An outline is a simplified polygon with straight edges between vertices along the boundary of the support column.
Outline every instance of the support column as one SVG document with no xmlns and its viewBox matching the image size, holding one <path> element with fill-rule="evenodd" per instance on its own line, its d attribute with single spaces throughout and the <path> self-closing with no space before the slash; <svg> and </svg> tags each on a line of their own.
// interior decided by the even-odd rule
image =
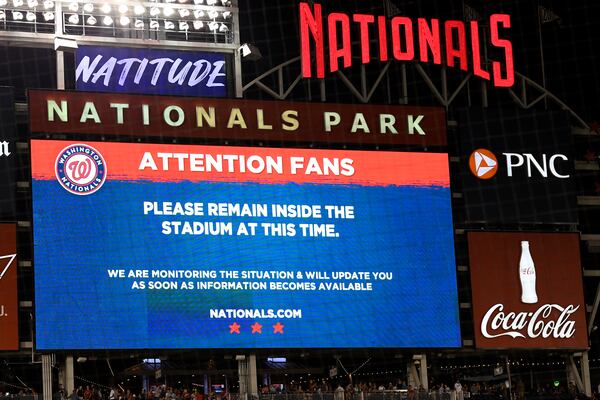
<svg viewBox="0 0 600 400">
<path fill-rule="evenodd" d="M 56 51 L 56 60 L 57 82 L 57 89 L 62 90 L 66 89 L 65 88 L 65 71 L 64 52 L 62 51 Z"/>
<path fill-rule="evenodd" d="M 420 374 L 420 378 L 421 384 L 424 388 L 426 390 L 428 390 L 428 378 L 427 363 L 427 359 L 425 354 L 421 354 L 420 367 L 420 371 L 419 369 Z"/>
<path fill-rule="evenodd" d="M 42 372 L 43 394 L 43 400 L 52 400 L 52 359 L 52 355 L 48 354 L 44 354 L 42 357 Z"/>
<path fill-rule="evenodd" d="M 421 383 L 420 378 L 415 365 L 414 360 L 410 359 L 407 363 L 407 385 L 411 385 L 415 388 L 418 388 Z"/>
<path fill-rule="evenodd" d="M 256 362 L 256 356 L 253 354 L 248 356 L 242 355 L 235 356 L 238 363 L 238 369 L 240 393 L 240 400 L 251 400 L 254 396 L 258 397 L 258 386 Z"/>
<path fill-rule="evenodd" d="M 240 35 L 239 12 L 235 12 L 233 15 L 233 28 L 232 32 L 233 38 L 233 44 L 237 47 L 233 54 L 234 61 L 233 65 L 235 81 L 235 98 L 243 98 L 242 66 L 242 59 L 241 54 L 239 49 L 241 44 Z M 238 1 L 234 0 L 232 5 L 238 10 Z"/>
<path fill-rule="evenodd" d="M 258 385 L 257 370 L 256 355 L 252 353 L 248 358 L 248 385 L 249 393 L 254 397 L 258 398 Z"/>
<path fill-rule="evenodd" d="M 583 382 L 579 373 L 574 357 L 574 355 L 570 355 L 568 358 L 568 363 L 567 367 L 568 375 L 569 379 L 573 379 L 576 385 L 579 392 L 583 392 L 585 391 L 584 387 Z"/>
<path fill-rule="evenodd" d="M 587 397 L 592 397 L 592 390 L 590 374 L 589 365 L 588 351 L 583 351 L 581 359 L 581 371 L 583 384 L 584 388 L 584 392 Z"/>
<path fill-rule="evenodd" d="M 62 385 L 66 395 L 69 396 L 73 393 L 73 389 L 75 389 L 75 374 L 73 366 L 73 356 L 66 356 L 64 364 L 60 366 L 60 370 L 59 374 L 61 379 L 59 380 Z"/>
<path fill-rule="evenodd" d="M 61 90 L 65 90 L 65 68 L 64 55 L 63 51 L 56 51 L 56 79 L 57 89 Z M 63 28 L 64 24 L 62 10 L 62 3 L 58 1 L 55 4 L 55 36 L 59 36 L 63 35 Z M 66 394 L 70 396 L 70 393 Z"/>
</svg>

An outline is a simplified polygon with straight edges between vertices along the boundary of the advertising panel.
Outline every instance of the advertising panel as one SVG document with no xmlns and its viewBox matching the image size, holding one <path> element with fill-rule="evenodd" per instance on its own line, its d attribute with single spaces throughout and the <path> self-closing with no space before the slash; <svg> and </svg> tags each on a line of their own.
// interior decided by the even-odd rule
<svg viewBox="0 0 600 400">
<path fill-rule="evenodd" d="M 15 197 L 16 193 L 16 175 L 17 171 L 16 162 L 16 129 L 13 88 L 8 87 L 0 87 L 0 220 L 9 221 L 14 221 L 16 218 Z"/>
<path fill-rule="evenodd" d="M 239 99 L 195 98 L 36 90 L 29 90 L 29 104 L 30 126 L 31 132 L 96 134 L 106 136 L 108 132 L 115 135 L 133 136 L 184 137 L 237 140 L 249 140 L 285 142 L 309 142 L 406 145 L 425 146 L 446 146 L 446 120 L 444 108 L 435 107 L 334 104 L 249 100 Z"/>
<path fill-rule="evenodd" d="M 0 350 L 19 350 L 18 315 L 17 276 L 17 265 L 16 224 L 0 224 Z"/>
<path fill-rule="evenodd" d="M 573 160 L 570 151 L 572 147 L 568 117 L 565 113 L 515 110 L 502 111 L 480 110 L 470 110 L 461 114 L 460 121 L 462 183 L 466 209 L 467 222 L 520 223 L 577 223 L 576 193 L 572 180 Z"/>
<path fill-rule="evenodd" d="M 192 52 L 139 48 L 125 48 L 94 46 L 79 46 L 76 52 L 76 86 L 77 90 L 90 91 L 174 95 L 216 97 L 227 97 L 227 74 L 224 53 Z"/>
<path fill-rule="evenodd" d="M 447 154 L 110 143 L 32 140 L 31 145 L 35 264 L 37 349 L 162 348 L 333 348 L 374 347 L 460 347 L 456 280 Z M 70 324 L 64 324 L 64 315 L 69 315 Z"/>
<path fill-rule="evenodd" d="M 584 349 L 588 347 L 585 310 L 579 250 L 579 233 L 489 232 L 468 232 L 468 238 L 476 348 L 563 348 Z"/>
</svg>

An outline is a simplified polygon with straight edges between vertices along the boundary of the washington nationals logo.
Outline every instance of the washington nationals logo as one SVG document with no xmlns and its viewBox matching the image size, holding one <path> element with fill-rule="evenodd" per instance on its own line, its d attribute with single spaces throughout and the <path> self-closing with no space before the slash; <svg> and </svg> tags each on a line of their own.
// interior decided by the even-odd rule
<svg viewBox="0 0 600 400">
<path fill-rule="evenodd" d="M 58 181 L 65 190 L 77 195 L 88 195 L 94 193 L 102 186 L 106 179 L 106 164 L 102 156 L 97 150 L 90 146 L 85 144 L 73 144 L 63 149 L 57 157 L 55 164 L 55 174 Z"/>
</svg>

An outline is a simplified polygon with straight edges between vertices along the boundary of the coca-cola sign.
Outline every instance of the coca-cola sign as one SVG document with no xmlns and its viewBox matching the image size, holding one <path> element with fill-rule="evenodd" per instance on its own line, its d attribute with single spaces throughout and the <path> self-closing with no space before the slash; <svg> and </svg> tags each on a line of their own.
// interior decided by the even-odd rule
<svg viewBox="0 0 600 400">
<path fill-rule="evenodd" d="M 0 351 L 7 350 L 19 350 L 18 316 L 17 275 L 16 229 L 16 224 L 0 224 Z"/>
<path fill-rule="evenodd" d="M 588 344 L 579 253 L 579 235 L 575 233 L 469 232 L 468 236 L 476 346 L 482 348 L 587 348 Z"/>
</svg>

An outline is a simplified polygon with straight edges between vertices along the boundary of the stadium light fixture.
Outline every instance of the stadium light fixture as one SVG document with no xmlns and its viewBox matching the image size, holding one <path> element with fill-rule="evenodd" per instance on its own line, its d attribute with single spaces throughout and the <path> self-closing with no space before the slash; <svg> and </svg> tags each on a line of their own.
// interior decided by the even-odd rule
<svg viewBox="0 0 600 400">
<path fill-rule="evenodd" d="M 174 11 L 175 10 L 171 7 L 165 7 L 163 10 L 163 14 L 167 17 L 173 15 Z"/>
<path fill-rule="evenodd" d="M 262 55 L 259 49 L 254 45 L 249 43 L 244 43 L 239 49 L 240 52 L 244 60 L 251 61 L 256 61 L 261 59 Z"/>
<path fill-rule="evenodd" d="M 57 51 L 72 52 L 78 48 L 77 40 L 59 37 L 56 37 L 54 41 L 54 49 Z"/>
<path fill-rule="evenodd" d="M 71 24 L 78 24 L 79 22 L 79 16 L 77 14 L 73 14 L 68 17 L 68 22 Z"/>
</svg>

